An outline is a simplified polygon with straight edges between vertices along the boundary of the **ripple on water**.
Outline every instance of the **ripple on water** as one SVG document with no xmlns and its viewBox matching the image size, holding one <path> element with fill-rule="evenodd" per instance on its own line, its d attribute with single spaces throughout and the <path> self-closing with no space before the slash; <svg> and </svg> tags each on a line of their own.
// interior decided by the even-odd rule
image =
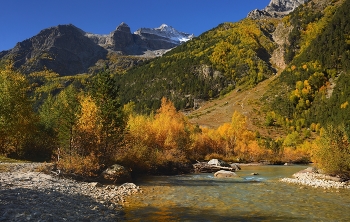
<svg viewBox="0 0 350 222">
<path fill-rule="evenodd" d="M 324 191 L 323 189 L 305 187 L 300 190 L 300 186 L 278 182 L 279 178 L 289 177 L 294 173 L 307 167 L 299 166 L 256 166 L 246 167 L 236 173 L 242 178 L 238 179 L 215 179 L 212 174 L 199 174 L 169 177 L 150 177 L 145 180 L 135 182 L 144 190 L 143 196 L 138 195 L 128 198 L 129 206 L 125 208 L 127 220 L 144 221 L 235 221 L 273 221 L 277 220 L 284 221 L 350 221 L 350 190 L 343 190 L 339 192 Z M 252 176 L 251 172 L 258 172 L 259 176 Z"/>
</svg>

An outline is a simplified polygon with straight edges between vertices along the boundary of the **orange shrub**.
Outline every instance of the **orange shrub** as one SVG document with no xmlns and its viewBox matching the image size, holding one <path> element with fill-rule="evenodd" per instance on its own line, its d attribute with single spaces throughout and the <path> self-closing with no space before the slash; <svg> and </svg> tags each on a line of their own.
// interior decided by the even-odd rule
<svg viewBox="0 0 350 222">
<path fill-rule="evenodd" d="M 77 154 L 73 154 L 63 153 L 62 152 L 60 160 L 57 162 L 59 169 L 63 169 L 65 173 L 74 173 L 86 177 L 97 176 L 99 172 L 100 166 L 98 157 L 92 153 L 91 153 L 87 156 L 81 156 Z"/>
</svg>

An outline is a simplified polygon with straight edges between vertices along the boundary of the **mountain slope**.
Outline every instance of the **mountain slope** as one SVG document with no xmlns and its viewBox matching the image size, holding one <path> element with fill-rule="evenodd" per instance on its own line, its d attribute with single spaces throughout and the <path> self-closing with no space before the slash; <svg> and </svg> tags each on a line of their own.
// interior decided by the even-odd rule
<svg viewBox="0 0 350 222">
<path fill-rule="evenodd" d="M 186 114 L 189 118 L 191 123 L 211 128 L 217 128 L 225 123 L 230 122 L 234 112 L 238 112 L 243 114 L 247 117 L 248 129 L 255 132 L 259 132 L 262 136 L 271 137 L 279 137 L 286 133 L 280 128 L 274 130 L 273 128 L 264 126 L 265 116 L 263 108 L 264 104 L 262 98 L 264 94 L 269 88 L 269 84 L 275 80 L 276 75 L 265 80 L 258 84 L 254 88 L 243 90 L 234 90 L 226 95 L 214 100 L 203 103 L 200 108 Z"/>
<path fill-rule="evenodd" d="M 245 90 L 235 90 L 223 97 L 207 102 L 199 109 L 187 114 L 193 123 L 216 128 L 224 122 L 229 122 L 234 111 L 239 111 L 247 116 L 250 130 L 258 131 L 263 137 L 270 137 L 276 140 L 291 135 L 297 135 L 294 143 L 300 143 L 313 137 L 315 133 L 319 132 L 320 128 L 328 125 L 339 126 L 343 124 L 350 133 L 349 104 L 350 92 L 349 88 L 350 80 L 349 52 L 350 52 L 349 30 L 350 18 L 347 12 L 350 5 L 350 0 L 341 1 L 311 1 L 306 5 L 297 9 L 278 24 L 273 35 L 282 30 L 289 30 L 279 37 L 285 40 L 278 44 L 283 48 L 281 55 L 286 57 L 286 69 L 281 69 L 281 73 L 266 80 L 251 89 Z"/>
<path fill-rule="evenodd" d="M 156 109 L 160 104 L 160 99 L 165 96 L 171 99 L 179 109 L 191 108 L 195 107 L 198 102 L 219 96 L 225 94 L 238 86 L 247 87 L 253 87 L 259 82 L 277 72 L 270 62 L 271 55 L 277 46 L 273 41 L 271 35 L 277 23 L 273 20 L 263 21 L 245 19 L 236 23 L 224 23 L 194 39 L 179 46 L 167 53 L 161 57 L 148 62 L 148 63 L 130 70 L 124 75 L 119 78 L 121 90 L 126 92 L 122 97 L 123 102 L 135 101 L 136 105 L 136 109 L 140 111 L 148 108 L 148 111 Z"/>
<path fill-rule="evenodd" d="M 252 19 L 252 16 L 235 23 L 224 23 L 182 45 L 177 47 L 160 58 L 151 61 L 143 66 L 132 69 L 119 79 L 121 90 L 127 92 L 122 97 L 122 101 L 126 103 L 131 101 L 135 102 L 137 111 L 147 112 L 157 109 L 163 96 L 170 98 L 175 104 L 178 109 L 197 109 L 202 102 L 222 96 L 236 88 L 251 88 L 265 79 L 269 78 L 286 67 L 288 62 L 284 57 L 289 56 L 289 45 L 296 44 L 289 36 L 293 29 L 292 25 L 286 24 L 287 18 L 282 18 L 298 8 L 302 8 L 302 4 L 308 2 L 307 0 L 272 0 L 269 5 L 265 8 L 266 16 Z M 310 1 L 312 5 L 325 5 L 327 4 L 317 1 Z"/>
<path fill-rule="evenodd" d="M 323 10 L 318 1 L 312 2 L 302 10 L 298 10 L 291 14 L 290 21 L 294 28 L 290 35 L 290 39 L 295 39 L 296 44 L 292 44 L 290 48 L 293 53 L 287 53 L 291 61 L 288 67 L 281 74 L 274 91 L 278 96 L 271 100 L 270 109 L 273 110 L 281 116 L 293 120 L 293 124 L 297 127 L 297 122 L 302 123 L 299 128 L 309 127 L 321 124 L 321 126 L 332 125 L 349 124 L 350 120 L 348 115 L 349 111 L 348 103 L 350 92 L 348 89 L 350 70 L 350 43 L 349 39 L 350 33 L 350 17 L 347 12 L 350 6 L 350 0 L 333 1 L 323 5 Z"/>
<path fill-rule="evenodd" d="M 83 34 L 85 33 L 78 28 L 72 25 L 59 25 L 59 26 L 46 29 L 41 31 L 38 35 L 19 43 L 11 50 L 7 51 L 2 58 L 13 61 L 14 67 L 19 69 L 23 73 L 27 74 L 33 72 L 48 69 L 63 75 L 72 75 L 85 72 L 91 66 L 96 63 L 98 59 L 103 58 L 107 55 L 107 50 L 97 45 Z"/>
</svg>

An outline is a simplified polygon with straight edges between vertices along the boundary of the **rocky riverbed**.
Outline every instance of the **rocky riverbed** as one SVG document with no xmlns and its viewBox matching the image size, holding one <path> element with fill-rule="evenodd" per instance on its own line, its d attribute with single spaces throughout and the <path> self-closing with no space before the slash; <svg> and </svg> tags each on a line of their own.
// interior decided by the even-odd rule
<svg viewBox="0 0 350 222">
<path fill-rule="evenodd" d="M 33 163 L 0 163 L 0 221 L 119 221 L 123 219 L 123 214 L 122 205 L 125 197 L 134 193 L 141 192 L 140 188 L 132 183 L 126 183 L 119 186 L 111 185 L 103 185 L 99 183 L 95 183 L 79 182 L 74 180 L 58 177 L 52 174 L 47 174 L 42 171 L 47 167 L 45 164 Z"/>
<path fill-rule="evenodd" d="M 304 170 L 303 170 L 294 174 L 293 173 L 293 178 L 284 178 L 280 180 L 283 182 L 292 183 L 302 185 L 321 188 L 328 189 L 334 188 L 336 189 L 340 189 L 344 188 L 346 189 L 350 189 L 350 181 L 342 181 L 341 178 L 333 177 L 321 173 L 315 172 L 315 170 L 311 167 Z"/>
</svg>

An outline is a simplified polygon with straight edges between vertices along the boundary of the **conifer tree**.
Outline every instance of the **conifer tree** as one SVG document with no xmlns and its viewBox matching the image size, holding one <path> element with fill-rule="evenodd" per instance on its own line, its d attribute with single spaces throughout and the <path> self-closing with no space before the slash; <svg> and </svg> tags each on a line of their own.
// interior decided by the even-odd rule
<svg viewBox="0 0 350 222">
<path fill-rule="evenodd" d="M 115 155 L 116 151 L 123 141 L 124 133 L 126 126 L 127 121 L 127 117 L 124 113 L 119 98 L 119 90 L 118 85 L 115 79 L 107 69 L 94 76 L 91 82 L 91 95 L 98 108 L 98 112 L 101 128 L 100 143 L 99 148 L 102 155 L 101 157 L 103 163 L 108 164 L 112 161 Z"/>
</svg>

